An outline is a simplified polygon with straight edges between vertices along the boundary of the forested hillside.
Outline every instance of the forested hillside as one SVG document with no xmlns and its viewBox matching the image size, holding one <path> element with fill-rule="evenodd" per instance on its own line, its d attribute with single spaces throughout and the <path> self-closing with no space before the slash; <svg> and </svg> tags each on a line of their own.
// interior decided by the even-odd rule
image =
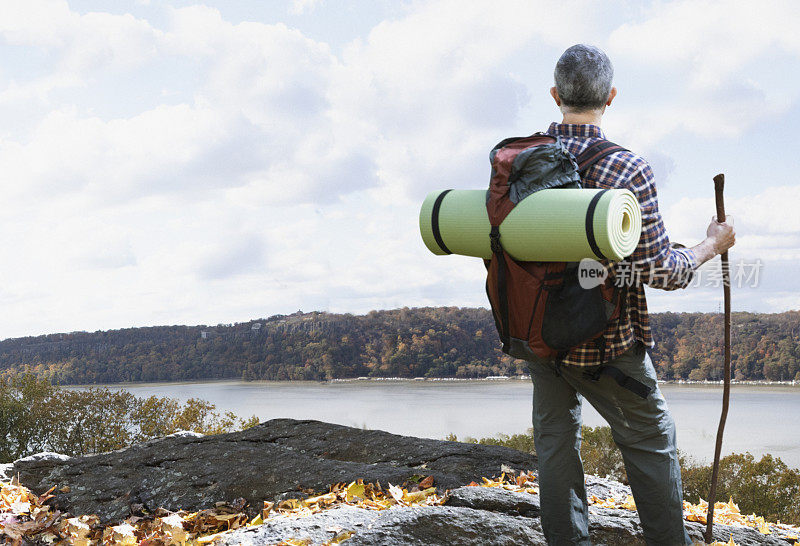
<svg viewBox="0 0 800 546">
<path fill-rule="evenodd" d="M 444 377 L 475 378 L 497 375 L 517 375 L 526 373 L 525 363 L 501 354 L 490 311 L 477 308 L 406 308 L 387 311 L 374 311 L 362 316 L 313 312 L 283 315 L 231 325 L 203 326 L 168 326 L 126 329 L 92 333 L 82 332 L 1 340 L 0 345 L 0 374 L 9 375 L 27 370 L 58 383 L 109 383 L 127 381 L 162 381 L 225 378 L 284 380 L 318 380 L 362 377 Z M 734 313 L 732 361 L 736 379 L 800 380 L 800 311 L 775 314 Z M 665 379 L 720 379 L 722 372 L 722 315 L 691 313 L 661 313 L 651 315 L 657 345 L 651 354 L 661 377 Z"/>
</svg>

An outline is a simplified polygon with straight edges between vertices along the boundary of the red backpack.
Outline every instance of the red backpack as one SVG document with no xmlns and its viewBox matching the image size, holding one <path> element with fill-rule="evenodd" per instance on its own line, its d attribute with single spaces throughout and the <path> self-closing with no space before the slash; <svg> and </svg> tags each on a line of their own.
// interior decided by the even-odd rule
<svg viewBox="0 0 800 546">
<path fill-rule="evenodd" d="M 490 155 L 492 170 L 486 208 L 491 226 L 490 238 L 493 257 L 485 262 L 488 271 L 486 289 L 504 352 L 514 357 L 529 360 L 533 357 L 562 361 L 571 348 L 593 341 L 600 354 L 600 363 L 605 362 L 605 331 L 608 324 L 619 317 L 625 298 L 624 289 L 615 286 L 610 278 L 595 288 L 585 289 L 578 283 L 578 262 L 526 262 L 514 260 L 503 248 L 499 226 L 517 203 L 536 191 L 549 188 L 581 188 L 581 175 L 601 159 L 624 148 L 605 140 L 595 142 L 575 159 L 565 148 L 559 137 L 538 133 L 528 137 L 506 139 L 494 147 Z M 605 190 L 601 190 L 593 199 L 587 212 L 586 228 L 589 243 L 598 260 L 605 259 L 595 241 L 592 218 L 597 203 Z"/>
</svg>

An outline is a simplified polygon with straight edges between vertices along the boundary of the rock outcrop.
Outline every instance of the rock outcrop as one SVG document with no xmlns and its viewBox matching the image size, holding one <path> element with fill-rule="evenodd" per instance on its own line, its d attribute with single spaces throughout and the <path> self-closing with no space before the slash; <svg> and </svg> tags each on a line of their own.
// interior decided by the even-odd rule
<svg viewBox="0 0 800 546">
<path fill-rule="evenodd" d="M 401 436 L 374 430 L 363 430 L 315 421 L 276 419 L 244 431 L 213 436 L 178 434 L 108 453 L 69 459 L 55 456 L 24 458 L 5 468 L 7 475 L 19 474 L 20 482 L 38 493 L 57 485 L 55 507 L 73 514 L 95 513 L 104 521 L 121 520 L 137 510 L 153 510 L 157 508 L 196 510 L 211 506 L 216 502 L 245 498 L 257 511 L 263 500 L 273 501 L 303 496 L 303 489 L 326 490 L 330 484 L 361 479 L 399 485 L 414 475 L 433 475 L 438 488 L 451 489 L 499 472 L 501 464 L 516 469 L 537 470 L 536 458 L 512 449 Z"/>
<path fill-rule="evenodd" d="M 451 491 L 448 502 L 443 506 L 402 507 L 384 511 L 369 511 L 346 506 L 325 511 L 306 518 L 275 518 L 260 526 L 237 530 L 224 537 L 220 543 L 229 546 L 239 545 L 254 546 L 273 544 L 289 538 L 310 539 L 312 544 L 322 544 L 344 530 L 355 531 L 346 544 L 356 546 L 449 545 L 494 545 L 499 546 L 546 545 L 539 518 L 539 495 L 507 491 L 497 488 L 475 487 L 460 487 Z M 608 509 L 590 506 L 590 532 L 592 543 L 597 546 L 645 546 L 645 542 L 636 512 L 622 509 Z M 772 545 L 785 546 L 787 542 L 760 533 L 754 529 L 716 525 L 714 531 L 716 540 L 727 542 L 732 536 L 738 546 Z M 620 483 L 588 476 L 586 492 L 604 497 L 608 494 L 629 494 L 629 489 Z M 691 538 L 701 545 L 705 525 L 687 521 L 686 526 Z"/>
<path fill-rule="evenodd" d="M 378 545 L 484 544 L 489 545 L 546 544 L 539 524 L 539 495 L 480 487 L 463 487 L 474 480 L 499 475 L 502 469 L 537 470 L 536 457 L 507 448 L 416 438 L 313 421 L 276 419 L 244 431 L 214 436 L 181 433 L 114 452 L 72 459 L 53 454 L 24 458 L 2 468 L 6 475 L 18 474 L 21 483 L 40 493 L 56 485 L 54 506 L 73 515 L 95 513 L 104 521 L 113 522 L 154 508 L 197 510 L 214 506 L 215 502 L 245 498 L 255 515 L 264 500 L 276 501 L 305 496 L 309 490 L 326 491 L 329 484 L 357 480 L 399 485 L 415 476 L 433 476 L 439 490 L 450 489 L 449 501 L 443 506 L 399 507 L 377 512 L 345 505 L 302 518 L 271 517 L 264 525 L 233 531 L 223 538 L 222 544 L 269 545 L 289 538 L 310 539 L 314 545 L 323 543 L 342 530 L 355 531 L 347 544 Z M 644 544 L 636 512 L 591 506 L 591 531 L 594 544 Z M 732 534 L 738 545 L 785 543 L 751 529 L 715 527 L 718 540 L 727 541 Z M 602 498 L 629 492 L 623 484 L 587 476 L 588 492 Z M 699 523 L 688 523 L 692 537 L 700 541 L 703 528 Z"/>
</svg>

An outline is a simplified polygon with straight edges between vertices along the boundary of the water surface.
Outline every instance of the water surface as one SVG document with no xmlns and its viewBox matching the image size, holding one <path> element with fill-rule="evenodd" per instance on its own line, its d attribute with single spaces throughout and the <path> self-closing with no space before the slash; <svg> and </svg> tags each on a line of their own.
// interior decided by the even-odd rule
<svg viewBox="0 0 800 546">
<path fill-rule="evenodd" d="M 123 388 L 138 396 L 169 396 L 183 401 L 195 397 L 211 401 L 220 410 L 231 411 L 241 416 L 255 415 L 262 420 L 283 417 L 320 420 L 351 426 L 384 430 L 399 434 L 442 439 L 452 432 L 461 439 L 523 432 L 530 427 L 532 388 L 529 381 L 421 381 L 399 380 L 395 381 L 355 381 L 324 383 L 304 382 L 256 382 L 226 381 L 109 385 L 110 388 Z M 766 452 L 778 457 L 791 466 L 800 468 L 800 387 L 772 385 L 733 385 L 722 454 L 749 451 L 758 457 Z M 712 460 L 716 434 L 721 408 L 722 385 L 692 385 L 662 384 L 661 388 L 676 421 L 679 449 L 705 463 Z M 606 423 L 589 404 L 584 401 L 583 412 L 584 423 L 593 427 Z"/>
</svg>

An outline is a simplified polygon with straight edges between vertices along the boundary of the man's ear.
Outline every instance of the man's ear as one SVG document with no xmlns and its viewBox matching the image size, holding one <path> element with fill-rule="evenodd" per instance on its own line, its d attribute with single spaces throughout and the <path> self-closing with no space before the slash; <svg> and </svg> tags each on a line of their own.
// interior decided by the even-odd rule
<svg viewBox="0 0 800 546">
<path fill-rule="evenodd" d="M 617 90 L 616 87 L 612 87 L 607 101 L 605 106 L 610 106 L 617 94 Z"/>
<path fill-rule="evenodd" d="M 556 105 L 560 107 L 561 105 L 561 101 L 555 86 L 550 88 L 550 93 L 551 95 L 555 101 Z"/>
</svg>

